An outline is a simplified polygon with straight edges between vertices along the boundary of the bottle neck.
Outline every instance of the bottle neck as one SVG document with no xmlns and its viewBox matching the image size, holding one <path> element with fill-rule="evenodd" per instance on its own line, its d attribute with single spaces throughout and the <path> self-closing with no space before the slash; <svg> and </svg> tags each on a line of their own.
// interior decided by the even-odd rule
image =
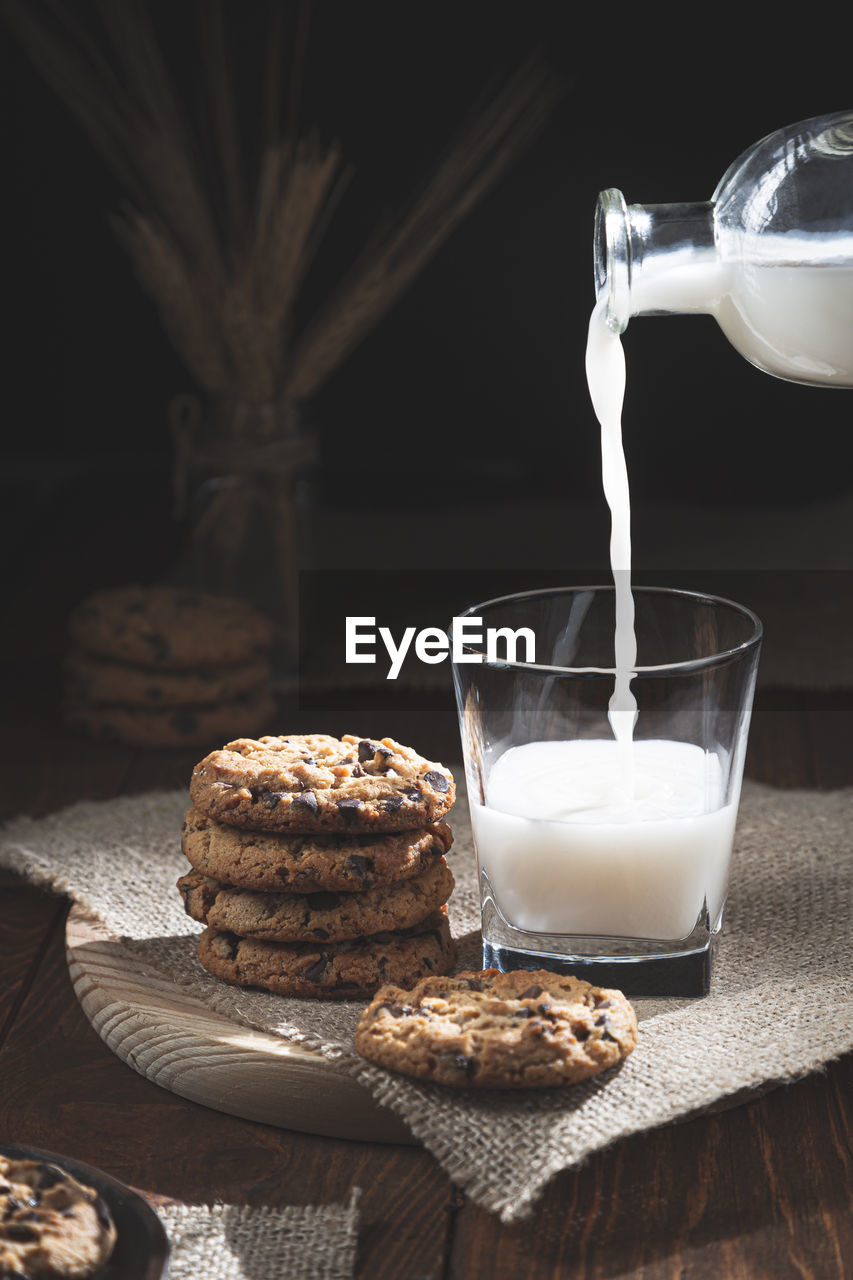
<svg viewBox="0 0 853 1280">
<path fill-rule="evenodd" d="M 595 215 L 594 256 L 596 295 L 607 299 L 606 322 L 615 333 L 623 333 L 631 315 L 680 312 L 713 312 L 723 290 L 722 273 L 717 245 L 714 206 L 712 202 L 659 205 L 627 205 L 621 190 L 609 189 L 600 193 Z"/>
</svg>

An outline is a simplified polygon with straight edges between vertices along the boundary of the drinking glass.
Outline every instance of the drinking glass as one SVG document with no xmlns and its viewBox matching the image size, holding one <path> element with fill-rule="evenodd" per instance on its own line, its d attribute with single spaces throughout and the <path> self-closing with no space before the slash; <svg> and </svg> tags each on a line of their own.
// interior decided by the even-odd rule
<svg viewBox="0 0 853 1280">
<path fill-rule="evenodd" d="M 632 739 L 616 743 L 607 713 L 614 686 L 615 587 L 595 586 L 533 591 L 486 601 L 461 614 L 469 640 L 454 653 L 453 670 L 480 885 L 484 966 L 501 969 L 538 968 L 566 972 L 637 995 L 699 995 L 708 992 L 713 951 L 722 920 L 762 632 L 761 622 L 749 609 L 723 598 L 666 588 L 633 588 L 637 657 L 630 686 L 638 705 Z M 518 643 L 507 644 L 506 633 L 518 633 Z"/>
</svg>

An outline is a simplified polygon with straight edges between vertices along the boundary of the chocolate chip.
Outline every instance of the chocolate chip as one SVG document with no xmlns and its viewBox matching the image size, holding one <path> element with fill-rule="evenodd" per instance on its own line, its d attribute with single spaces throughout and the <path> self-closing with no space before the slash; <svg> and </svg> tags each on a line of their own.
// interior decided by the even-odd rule
<svg viewBox="0 0 853 1280">
<path fill-rule="evenodd" d="M 412 1006 L 406 1005 L 401 1005 L 391 1002 L 383 1002 L 377 1006 L 374 1016 L 378 1016 L 379 1012 L 386 1010 L 392 1017 L 396 1018 L 413 1015 L 416 1011 Z"/>
<path fill-rule="evenodd" d="M 343 798 L 336 800 L 336 805 L 349 822 L 356 822 L 358 818 L 358 813 L 363 807 L 363 801 L 353 798 Z"/>
<path fill-rule="evenodd" d="M 141 632 L 140 639 L 151 649 L 153 658 L 157 661 L 164 661 L 169 657 L 170 651 L 170 646 L 166 637 L 159 633 L 153 632 Z"/>
<path fill-rule="evenodd" d="M 436 792 L 443 793 L 448 793 L 450 785 L 447 778 L 443 774 L 436 771 L 429 771 L 424 775 L 424 779 Z"/>
<path fill-rule="evenodd" d="M 261 795 L 261 799 L 265 806 L 271 810 L 276 808 L 281 801 L 285 793 L 279 792 L 266 791 Z"/>
<path fill-rule="evenodd" d="M 472 1073 L 474 1066 L 474 1059 L 459 1050 L 458 1052 L 445 1052 L 440 1055 L 441 1062 L 468 1076 Z"/>
<path fill-rule="evenodd" d="M 409 787 L 404 794 L 408 799 L 416 800 L 420 799 L 421 794 L 417 787 Z"/>
<path fill-rule="evenodd" d="M 358 745 L 358 757 L 360 763 L 364 763 L 369 760 L 372 760 L 376 753 L 376 746 L 370 740 L 361 740 Z"/>
<path fill-rule="evenodd" d="M 63 1170 L 54 1165 L 44 1165 L 39 1172 L 37 1185 L 42 1189 L 47 1189 L 53 1186 L 67 1181 L 68 1177 Z"/>
<path fill-rule="evenodd" d="M 315 761 L 313 757 L 308 756 L 301 758 L 302 762 L 308 765 L 313 766 L 315 765 Z"/>
<path fill-rule="evenodd" d="M 356 877 L 362 886 L 372 885 L 374 881 L 373 866 L 369 859 L 361 855 L 349 855 L 345 862 L 343 869 Z"/>
<path fill-rule="evenodd" d="M 612 1001 L 603 997 L 596 995 L 593 1000 L 593 1004 L 596 1009 L 600 1009 L 612 1007 Z"/>
<path fill-rule="evenodd" d="M 473 979 L 469 978 L 464 981 L 467 989 L 474 991 L 482 992 L 484 988 L 482 982 L 478 979 Z"/>
<path fill-rule="evenodd" d="M 309 906 L 312 911 L 322 911 L 334 909 L 340 905 L 340 895 L 333 892 L 319 892 L 307 895 L 307 901 Z"/>
<path fill-rule="evenodd" d="M 364 770 L 359 763 L 353 766 L 351 777 L 359 778 L 367 776 Z"/>
<path fill-rule="evenodd" d="M 307 790 L 294 796 L 293 801 L 293 805 L 304 806 L 312 812 L 316 814 L 318 810 L 318 803 L 317 798 L 313 790 Z"/>
<path fill-rule="evenodd" d="M 572 1032 L 575 1038 L 579 1042 L 583 1042 L 589 1038 L 590 1032 L 588 1027 L 582 1023 L 575 1024 L 572 1024 Z"/>
<path fill-rule="evenodd" d="M 40 1233 L 31 1227 L 15 1223 L 10 1223 L 0 1228 L 0 1236 L 8 1240 L 22 1243 L 37 1242 L 40 1238 Z"/>
<path fill-rule="evenodd" d="M 311 965 L 302 975 L 306 980 L 315 983 L 321 983 L 326 974 L 327 968 L 327 956 L 321 955 L 318 961 Z"/>
<path fill-rule="evenodd" d="M 193 734 L 198 728 L 198 720 L 197 716 L 188 711 L 182 710 L 174 714 L 171 718 L 172 727 L 180 734 Z"/>
<path fill-rule="evenodd" d="M 617 1040 L 615 1036 L 611 1034 L 611 1024 L 606 1014 L 603 1016 L 595 1020 L 594 1026 L 603 1028 L 602 1039 L 606 1039 L 617 1043 Z"/>
<path fill-rule="evenodd" d="M 239 936 L 231 932 L 224 932 L 219 935 L 219 939 L 222 945 L 226 949 L 228 959 L 235 959 L 238 952 L 239 944 L 241 940 Z"/>
<path fill-rule="evenodd" d="M 393 812 L 401 808 L 404 802 L 402 795 L 395 795 L 390 797 L 383 802 L 384 811 Z"/>
<path fill-rule="evenodd" d="M 534 1011 L 529 1006 L 525 1006 L 514 1011 L 512 1017 L 519 1019 L 528 1019 L 534 1017 Z"/>
<path fill-rule="evenodd" d="M 541 995 L 543 991 L 543 987 L 534 984 L 521 993 L 519 999 L 534 999 Z"/>
</svg>

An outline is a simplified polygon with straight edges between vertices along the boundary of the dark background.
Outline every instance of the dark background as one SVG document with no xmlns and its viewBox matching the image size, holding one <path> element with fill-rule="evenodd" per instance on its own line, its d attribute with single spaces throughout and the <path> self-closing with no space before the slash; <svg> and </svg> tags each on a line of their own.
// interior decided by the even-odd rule
<svg viewBox="0 0 853 1280">
<path fill-rule="evenodd" d="M 357 171 L 302 300 L 307 309 L 320 297 L 382 211 L 396 206 L 425 171 L 483 88 L 538 46 L 566 80 L 566 96 L 532 149 L 459 228 L 400 303 L 336 373 L 306 412 L 323 442 L 316 488 L 318 509 L 406 509 L 420 522 L 451 512 L 476 526 L 480 509 L 501 505 L 504 532 L 516 506 L 600 503 L 600 454 L 583 371 L 584 338 L 592 298 L 591 240 L 595 196 L 604 186 L 619 185 L 633 203 L 707 199 L 731 160 L 773 128 L 851 103 L 846 37 L 779 31 L 778 48 L 739 29 L 715 33 L 683 10 L 676 22 L 600 15 L 580 19 L 569 4 L 341 4 L 316 1 L 312 18 L 305 112 L 329 136 L 337 136 Z M 180 535 L 170 518 L 168 402 L 193 385 L 162 334 L 154 307 L 139 289 L 106 221 L 123 195 L 81 131 L 1 25 L 0 80 L 3 164 L 4 340 L 3 526 L 8 576 L 27 581 L 37 552 L 62 541 L 66 558 L 79 548 L 90 583 L 156 575 L 179 549 Z M 731 348 L 710 317 L 634 320 L 626 337 L 629 378 L 624 435 L 636 508 L 669 502 L 759 507 L 836 498 L 849 492 L 852 395 L 783 383 L 753 369 Z M 255 0 L 227 7 L 243 110 L 251 121 L 266 5 Z M 151 7 L 165 48 L 189 93 L 197 65 L 194 3 L 160 0 Z"/>
</svg>

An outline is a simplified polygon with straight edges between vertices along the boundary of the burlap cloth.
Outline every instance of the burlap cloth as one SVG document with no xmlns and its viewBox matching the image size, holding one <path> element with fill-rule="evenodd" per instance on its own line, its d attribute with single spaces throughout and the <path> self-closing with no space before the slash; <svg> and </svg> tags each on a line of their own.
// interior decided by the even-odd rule
<svg viewBox="0 0 853 1280">
<path fill-rule="evenodd" d="M 168 1205 L 158 1210 L 170 1240 L 169 1280 L 272 1280 L 289 1275 L 304 1280 L 350 1280 L 354 1270 L 358 1227 L 357 1194 L 354 1190 L 347 1205 L 300 1206 L 252 1208 L 232 1205 Z"/>
<path fill-rule="evenodd" d="M 194 942 L 199 927 L 185 915 L 174 882 L 186 867 L 179 846 L 179 827 L 188 800 L 185 792 L 153 793 L 101 803 L 84 802 L 42 820 L 16 819 L 1 833 L 0 863 L 55 891 L 68 893 L 97 914 L 133 954 L 138 969 L 153 968 L 230 1018 L 318 1048 L 398 1114 L 472 1200 L 509 1221 L 526 1213 L 551 1177 L 621 1137 L 670 1122 L 738 1095 L 811 1072 L 853 1047 L 851 888 L 853 792 L 781 791 L 747 783 L 741 803 L 726 920 L 709 997 L 695 1001 L 636 1001 L 641 1027 L 637 1050 L 621 1067 L 572 1089 L 481 1094 L 419 1083 L 367 1064 L 352 1049 L 352 1035 L 362 1004 L 302 1001 L 233 988 L 212 978 L 197 965 Z M 458 884 L 449 906 L 462 966 L 480 967 L 476 878 L 467 802 L 463 791 L 450 817 L 456 841 L 448 857 Z"/>
</svg>

